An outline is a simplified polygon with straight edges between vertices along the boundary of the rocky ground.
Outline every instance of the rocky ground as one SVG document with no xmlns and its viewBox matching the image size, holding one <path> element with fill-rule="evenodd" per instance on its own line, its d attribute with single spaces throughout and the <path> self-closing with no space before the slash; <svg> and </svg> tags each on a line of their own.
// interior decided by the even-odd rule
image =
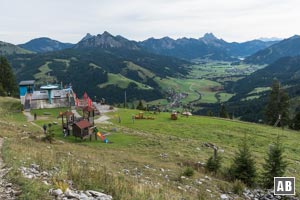
<svg viewBox="0 0 300 200">
<path fill-rule="evenodd" d="M 5 175 L 9 172 L 10 169 L 6 167 L 2 160 L 1 151 L 3 142 L 3 138 L 0 138 L 0 199 L 11 200 L 13 200 L 17 198 L 17 196 L 21 194 L 21 192 L 16 186 L 9 182 L 5 179 Z"/>
<path fill-rule="evenodd" d="M 54 198 L 52 199 L 61 200 L 111 200 L 112 196 L 96 191 L 92 190 L 88 190 L 84 191 L 75 189 L 72 184 L 72 180 L 64 180 L 63 183 L 57 184 L 61 186 L 57 188 L 52 188 L 49 190 L 49 194 Z M 52 183 L 52 177 L 59 172 L 59 168 L 53 168 L 53 169 L 49 171 L 45 171 L 41 170 L 39 165 L 33 164 L 32 164 L 28 167 L 20 167 L 20 169 L 19 169 L 25 178 L 31 179 L 35 179 L 40 180 L 43 184 L 50 185 L 56 185 Z"/>
</svg>

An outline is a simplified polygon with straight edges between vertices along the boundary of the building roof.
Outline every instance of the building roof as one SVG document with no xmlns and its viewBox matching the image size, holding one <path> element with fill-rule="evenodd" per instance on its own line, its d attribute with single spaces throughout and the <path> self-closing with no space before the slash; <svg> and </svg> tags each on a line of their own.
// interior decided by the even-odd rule
<svg viewBox="0 0 300 200">
<path fill-rule="evenodd" d="M 92 126 L 93 125 L 89 122 L 85 120 L 82 120 L 74 124 L 77 126 L 81 129 L 87 128 Z"/>
<path fill-rule="evenodd" d="M 36 80 L 24 80 L 26 81 L 21 81 L 19 84 L 19 86 L 25 86 L 30 85 L 34 85 L 35 81 Z"/>
</svg>

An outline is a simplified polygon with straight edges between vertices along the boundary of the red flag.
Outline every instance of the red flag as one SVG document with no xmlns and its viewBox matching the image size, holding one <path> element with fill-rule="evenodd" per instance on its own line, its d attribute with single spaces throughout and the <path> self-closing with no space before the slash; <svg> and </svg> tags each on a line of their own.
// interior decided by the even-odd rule
<svg viewBox="0 0 300 200">
<path fill-rule="evenodd" d="M 88 106 L 91 107 L 92 107 L 92 101 L 88 96 Z"/>
<path fill-rule="evenodd" d="M 83 96 L 85 101 L 86 100 L 88 99 L 88 96 L 86 92 L 85 92 Z"/>
</svg>

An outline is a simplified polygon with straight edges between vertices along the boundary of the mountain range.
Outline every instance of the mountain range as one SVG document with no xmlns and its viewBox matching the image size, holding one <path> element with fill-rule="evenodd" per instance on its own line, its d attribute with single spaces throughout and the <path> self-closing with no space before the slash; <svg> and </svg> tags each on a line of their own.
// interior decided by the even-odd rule
<svg viewBox="0 0 300 200">
<path fill-rule="evenodd" d="M 159 39 L 151 38 L 139 42 L 127 39 L 119 35 L 115 36 L 107 32 L 96 35 L 88 34 L 75 44 L 65 43 L 43 37 L 32 40 L 19 46 L 7 43 L 0 42 L 0 53 L 8 58 L 16 73 L 18 80 L 35 79 L 38 84 L 42 84 L 46 81 L 55 82 L 72 83 L 73 87 L 79 94 L 87 91 L 90 96 L 96 96 L 100 94 L 111 102 L 123 102 L 123 91 L 127 91 L 128 101 L 143 99 L 148 101 L 165 98 L 164 92 L 160 84 L 160 80 L 168 77 L 177 78 L 187 77 L 190 72 L 190 66 L 199 59 L 206 62 L 211 60 L 226 61 L 259 65 L 269 65 L 244 78 L 233 82 L 227 81 L 224 87 L 227 92 L 236 94 L 228 102 L 229 109 L 235 110 L 236 115 L 250 121 L 257 121 L 262 115 L 262 108 L 266 100 L 267 88 L 275 78 L 279 80 L 286 86 L 288 92 L 295 96 L 300 95 L 300 91 L 296 89 L 300 86 L 300 72 L 298 68 L 300 64 L 300 36 L 294 36 L 287 39 L 270 41 L 254 40 L 241 43 L 224 41 L 209 33 L 197 39 L 193 38 L 184 38 L 174 39 L 167 37 Z M 259 95 L 253 96 L 253 92 L 258 88 L 262 89 Z"/>
<path fill-rule="evenodd" d="M 140 43 L 144 48 L 152 52 L 175 57 L 183 59 L 197 59 L 197 58 L 213 60 L 218 60 L 233 61 L 240 57 L 248 56 L 277 42 L 278 41 L 268 41 L 254 40 L 241 43 L 234 42 L 230 43 L 216 37 L 211 33 L 206 33 L 204 36 L 198 39 L 190 38 L 182 38 L 175 40 L 171 38 L 167 37 L 162 38 L 158 39 L 151 38 L 141 42 Z"/>
<path fill-rule="evenodd" d="M 204 36 L 197 39 L 193 38 L 185 38 L 173 39 L 169 37 L 165 37 L 158 39 L 152 38 L 139 42 L 127 39 L 119 35 L 114 36 L 105 31 L 104 33 L 96 35 L 91 35 L 89 33 L 76 44 L 65 43 L 45 37 L 34 39 L 26 43 L 18 45 L 18 46 L 31 52 L 42 53 L 61 50 L 68 48 L 89 48 L 93 47 L 106 48 L 122 48 L 149 51 L 151 53 L 176 57 L 176 58 L 189 60 L 196 59 L 218 60 L 229 61 L 235 61 L 239 58 L 243 58 L 272 45 L 278 42 L 278 40 L 270 41 L 254 40 L 240 43 L 234 42 L 228 42 L 218 38 L 211 33 L 206 33 Z"/>
<path fill-rule="evenodd" d="M 295 56 L 300 55 L 300 36 L 296 35 L 289 38 L 283 40 L 266 48 L 261 50 L 246 58 L 245 61 L 246 63 L 259 64 L 270 64 L 274 62 L 282 57 L 291 56 Z"/>
<path fill-rule="evenodd" d="M 8 56 L 10 62 L 16 72 L 17 80 L 35 79 L 37 84 L 45 84 L 46 82 L 67 83 L 72 83 L 73 89 L 82 95 L 85 91 L 91 96 L 96 96 L 100 94 L 110 102 L 122 102 L 124 90 L 126 89 L 128 101 L 141 98 L 148 100 L 153 100 L 164 97 L 160 87 L 154 79 L 169 77 L 182 77 L 187 75 L 189 62 L 172 57 L 165 56 L 152 53 L 140 48 L 136 42 L 128 40 L 120 36 L 114 36 L 106 32 L 94 36 L 88 35 L 79 42 L 70 48 L 60 50 L 41 53 L 36 53 L 31 55 L 15 54 Z"/>
</svg>

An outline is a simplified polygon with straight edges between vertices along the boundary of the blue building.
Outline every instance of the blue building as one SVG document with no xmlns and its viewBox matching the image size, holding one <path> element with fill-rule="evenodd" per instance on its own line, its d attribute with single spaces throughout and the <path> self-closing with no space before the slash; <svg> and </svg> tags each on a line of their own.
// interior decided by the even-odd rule
<svg viewBox="0 0 300 200">
<path fill-rule="evenodd" d="M 24 81 L 21 81 L 19 84 L 19 90 L 21 102 L 22 105 L 25 105 L 26 98 L 29 99 L 28 96 L 33 94 L 35 89 L 35 81 L 33 80 L 28 80 Z"/>
<path fill-rule="evenodd" d="M 35 81 L 33 80 L 24 80 L 26 81 L 21 81 L 19 84 L 19 90 L 21 103 L 24 107 L 25 110 L 42 108 L 50 108 L 63 107 L 74 106 L 75 104 L 74 96 L 73 91 L 71 87 L 69 88 L 64 89 L 54 85 L 49 85 L 41 86 L 39 90 L 35 90 Z"/>
</svg>

